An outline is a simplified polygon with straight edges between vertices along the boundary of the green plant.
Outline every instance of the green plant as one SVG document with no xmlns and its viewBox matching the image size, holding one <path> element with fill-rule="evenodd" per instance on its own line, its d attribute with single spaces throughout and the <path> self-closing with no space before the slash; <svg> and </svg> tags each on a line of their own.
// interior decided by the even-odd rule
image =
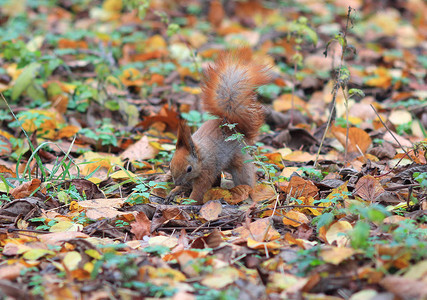
<svg viewBox="0 0 427 300">
<path fill-rule="evenodd" d="M 192 199 L 186 198 L 187 199 L 182 199 L 181 202 L 183 205 L 191 205 L 196 203 L 198 201 L 196 201 Z"/>
<path fill-rule="evenodd" d="M 403 135 L 408 134 L 408 135 L 412 134 L 412 121 L 410 122 L 398 125 L 396 129 L 396 130 L 399 135 Z"/>
<path fill-rule="evenodd" d="M 43 296 L 44 294 L 45 287 L 44 286 L 44 280 L 42 275 L 38 275 L 38 274 L 30 277 L 30 281 L 28 285 L 28 286 L 32 287 L 31 291 L 30 291 L 32 295 L 37 296 Z"/>
<path fill-rule="evenodd" d="M 319 258 L 318 257 L 318 253 L 320 249 L 320 246 L 316 245 L 310 249 L 304 250 L 299 250 L 297 253 L 297 257 L 288 263 L 297 266 L 298 271 L 297 275 L 300 276 L 304 276 L 314 268 L 325 263 Z"/>
<path fill-rule="evenodd" d="M 33 218 L 28 220 L 31 222 L 42 222 L 43 224 L 36 227 L 36 230 L 48 230 L 54 225 L 58 223 L 58 221 L 54 219 L 53 219 L 46 223 L 47 219 L 48 218 L 40 217 L 38 218 Z"/>
<path fill-rule="evenodd" d="M 324 175 L 322 171 L 315 169 L 311 167 L 301 167 L 296 171 L 302 171 L 304 175 L 311 179 L 320 181 L 321 180 L 324 178 Z"/>
<path fill-rule="evenodd" d="M 160 257 L 165 254 L 170 252 L 170 248 L 166 246 L 160 245 L 155 245 L 153 246 L 149 246 L 144 248 L 143 251 L 144 252 L 153 254 L 159 257 Z"/>
<path fill-rule="evenodd" d="M 120 228 L 125 227 L 130 225 L 129 222 L 127 222 L 123 220 L 116 220 L 115 225 L 116 227 Z"/>
<path fill-rule="evenodd" d="M 12 200 L 5 194 L 0 194 L 0 205 L 4 203 L 2 202 L 8 202 Z"/>
<path fill-rule="evenodd" d="M 414 180 L 420 184 L 420 185 L 423 189 L 427 189 L 427 172 L 414 172 L 413 175 Z"/>
<path fill-rule="evenodd" d="M 132 205 L 146 203 L 148 200 L 153 189 L 167 189 L 168 183 L 164 182 L 158 182 L 152 181 L 146 182 L 142 180 L 138 177 L 136 180 L 137 185 L 133 188 L 133 193 L 128 197 L 129 198 L 125 201 Z"/>
<path fill-rule="evenodd" d="M 198 128 L 205 122 L 212 119 L 215 119 L 216 117 L 211 115 L 207 113 L 203 113 L 203 114 L 198 111 L 193 110 L 187 113 L 181 113 L 182 117 L 187 121 L 190 127 L 193 127 Z"/>
<path fill-rule="evenodd" d="M 344 64 L 344 59 L 346 55 L 352 52 L 355 53 L 356 49 L 352 44 L 348 44 L 347 37 L 350 21 L 353 25 L 353 20 L 351 16 L 352 9 L 349 5 L 347 15 L 346 26 L 344 32 L 337 33 L 326 45 L 324 53 L 325 57 L 327 57 L 329 45 L 333 42 L 337 42 L 341 47 L 341 54 L 340 63 L 335 71 L 336 75 L 334 79 L 334 85 L 332 91 L 332 109 L 327 122 L 327 125 L 322 138 L 316 157 L 314 165 L 316 168 L 322 146 L 333 118 L 335 118 L 335 104 L 338 92 L 340 89 L 342 92 L 345 100 L 346 114 L 346 126 L 347 128 L 345 146 L 345 159 L 347 160 L 348 141 L 349 133 L 349 121 L 348 114 L 349 110 L 348 105 L 350 98 L 357 97 L 364 97 L 364 93 L 359 89 L 352 89 L 348 90 L 348 85 L 350 78 L 350 71 Z"/>
<path fill-rule="evenodd" d="M 75 223 L 85 225 L 90 224 L 96 222 L 96 220 L 91 219 L 86 216 L 86 212 L 82 211 L 84 212 L 81 212 L 76 216 L 71 219 L 75 222 Z"/>
</svg>

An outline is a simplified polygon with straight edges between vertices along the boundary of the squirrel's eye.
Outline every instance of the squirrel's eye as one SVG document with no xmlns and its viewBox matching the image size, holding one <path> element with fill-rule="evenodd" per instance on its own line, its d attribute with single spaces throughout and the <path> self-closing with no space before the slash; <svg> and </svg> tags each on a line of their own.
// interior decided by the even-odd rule
<svg viewBox="0 0 427 300">
<path fill-rule="evenodd" d="M 187 173 L 191 172 L 192 170 L 192 166 L 190 165 L 186 167 L 188 168 L 186 169 Z"/>
</svg>

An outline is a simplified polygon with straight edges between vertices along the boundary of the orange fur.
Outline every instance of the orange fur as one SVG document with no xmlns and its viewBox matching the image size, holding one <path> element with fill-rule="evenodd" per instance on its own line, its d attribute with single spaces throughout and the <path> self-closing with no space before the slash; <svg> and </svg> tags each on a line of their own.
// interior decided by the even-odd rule
<svg viewBox="0 0 427 300">
<path fill-rule="evenodd" d="M 251 163 L 243 163 L 251 157 L 242 153 L 242 143 L 236 140 L 226 142 L 226 138 L 235 132 L 219 125 L 225 123 L 237 123 L 236 130 L 244 134 L 246 143 L 252 144 L 264 119 L 262 106 L 257 102 L 255 88 L 266 83 L 270 80 L 269 67 L 255 62 L 250 48 L 241 48 L 236 50 L 225 51 L 220 54 L 214 65 L 209 67 L 206 72 L 202 87 L 203 91 L 202 96 L 204 107 L 207 111 L 219 117 L 219 119 L 206 121 L 191 137 L 190 129 L 185 122 L 180 122 L 176 150 L 170 165 L 172 177 L 177 186 L 169 195 L 167 200 L 171 200 L 175 196 L 184 190 L 192 189 L 190 198 L 196 200 L 199 205 L 203 202 L 203 195 L 214 183 L 223 170 L 231 173 L 235 185 L 244 184 L 253 186 L 255 182 L 255 166 Z"/>
<path fill-rule="evenodd" d="M 205 77 L 202 88 L 203 92 L 202 97 L 205 110 L 215 115 L 225 119 L 227 123 L 237 123 L 238 131 L 244 134 L 247 140 L 252 141 L 257 135 L 260 127 L 264 121 L 264 117 L 261 105 L 257 101 L 256 94 L 254 90 L 257 87 L 270 82 L 269 67 L 258 63 L 253 60 L 252 52 L 250 48 L 245 47 L 221 53 L 214 65 L 209 67 L 205 73 Z"/>
</svg>

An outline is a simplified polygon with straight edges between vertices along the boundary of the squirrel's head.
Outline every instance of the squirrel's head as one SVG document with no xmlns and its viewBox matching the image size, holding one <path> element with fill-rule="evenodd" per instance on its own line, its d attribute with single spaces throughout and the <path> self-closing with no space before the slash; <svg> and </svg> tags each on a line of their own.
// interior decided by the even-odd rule
<svg viewBox="0 0 427 300">
<path fill-rule="evenodd" d="M 192 139 L 190 129 L 184 121 L 180 121 L 178 129 L 178 134 L 175 153 L 171 161 L 170 166 L 171 173 L 175 184 L 178 185 L 185 185 L 190 184 L 195 178 L 199 177 L 201 169 L 201 164 L 198 153 L 197 148 Z"/>
</svg>

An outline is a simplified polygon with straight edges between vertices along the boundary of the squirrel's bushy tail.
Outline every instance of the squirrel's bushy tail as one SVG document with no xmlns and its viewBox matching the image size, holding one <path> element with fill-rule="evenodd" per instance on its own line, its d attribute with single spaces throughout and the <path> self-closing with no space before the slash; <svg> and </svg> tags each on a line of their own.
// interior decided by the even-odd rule
<svg viewBox="0 0 427 300">
<path fill-rule="evenodd" d="M 225 119 L 225 123 L 238 123 L 237 130 L 245 135 L 245 139 L 252 142 L 257 135 L 260 127 L 263 123 L 264 119 L 264 113 L 261 105 L 257 100 L 255 89 L 260 86 L 270 82 L 270 66 L 255 62 L 252 56 L 252 52 L 250 48 L 245 47 L 221 52 L 214 65 L 209 66 L 205 73 L 202 87 L 203 91 L 203 103 L 206 110 L 214 115 Z"/>
</svg>

